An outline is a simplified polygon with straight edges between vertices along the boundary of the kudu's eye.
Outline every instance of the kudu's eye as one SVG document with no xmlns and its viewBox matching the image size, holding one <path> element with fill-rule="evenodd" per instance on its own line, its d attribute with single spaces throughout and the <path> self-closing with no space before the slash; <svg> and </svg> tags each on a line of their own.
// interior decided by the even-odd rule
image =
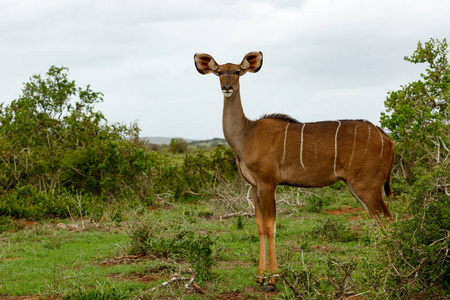
<svg viewBox="0 0 450 300">
<path fill-rule="evenodd" d="M 219 75 L 222 75 L 222 72 L 218 71 L 217 74 L 217 75 L 221 76 Z"/>
<path fill-rule="evenodd" d="M 236 75 L 240 75 L 241 72 L 240 71 L 236 71 L 235 73 Z"/>
</svg>

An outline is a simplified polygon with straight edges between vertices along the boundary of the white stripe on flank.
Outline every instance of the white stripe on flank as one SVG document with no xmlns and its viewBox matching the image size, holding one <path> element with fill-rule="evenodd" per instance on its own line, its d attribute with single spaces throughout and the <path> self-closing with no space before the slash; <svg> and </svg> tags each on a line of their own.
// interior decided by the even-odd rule
<svg viewBox="0 0 450 300">
<path fill-rule="evenodd" d="M 285 130 L 284 141 L 284 147 L 283 152 L 282 165 L 284 164 L 285 160 L 286 151 L 287 135 L 288 128 L 290 123 L 287 123 Z"/>
<path fill-rule="evenodd" d="M 341 126 L 341 121 L 337 121 L 339 124 L 336 131 L 335 136 L 335 150 L 334 167 L 334 172 L 336 176 L 338 176 L 336 170 L 337 154 L 337 138 L 340 126 Z"/>
<path fill-rule="evenodd" d="M 356 143 L 357 132 L 358 124 L 356 124 L 354 132 L 354 140 L 351 156 L 349 165 L 348 169 L 349 168 L 350 170 L 352 162 L 354 154 Z"/>
<path fill-rule="evenodd" d="M 305 124 L 304 122 L 302 128 L 301 133 L 301 137 L 300 154 L 300 161 L 303 168 L 303 169 L 307 170 L 306 169 L 303 163 L 303 136 Z"/>
<path fill-rule="evenodd" d="M 382 158 L 384 147 L 384 140 L 381 132 L 378 128 L 377 126 L 376 128 L 380 136 L 381 140 L 381 151 L 380 158 Z"/>
<path fill-rule="evenodd" d="M 318 159 L 317 150 L 317 146 L 316 137 L 314 137 L 314 141 L 315 151 L 315 159 L 317 160 Z"/>
<path fill-rule="evenodd" d="M 369 144 L 370 140 L 371 130 L 370 123 L 368 126 L 368 138 L 366 144 L 365 150 L 364 151 L 364 155 L 365 155 L 368 149 Z"/>
</svg>

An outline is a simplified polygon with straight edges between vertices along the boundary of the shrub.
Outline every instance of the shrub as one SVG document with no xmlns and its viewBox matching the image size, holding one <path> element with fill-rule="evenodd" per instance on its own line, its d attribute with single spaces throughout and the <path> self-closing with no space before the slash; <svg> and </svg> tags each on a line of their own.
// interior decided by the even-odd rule
<svg viewBox="0 0 450 300">
<path fill-rule="evenodd" d="M 345 222 L 345 224 L 341 221 L 335 218 L 327 218 L 323 225 L 315 225 L 312 231 L 312 234 L 319 236 L 327 240 L 331 241 L 344 242 L 348 242 L 358 240 L 358 235 L 352 231 L 350 227 Z"/>
<path fill-rule="evenodd" d="M 66 194 L 58 196 L 50 192 L 39 191 L 34 186 L 28 185 L 26 186 L 20 186 L 13 190 L 5 193 L 0 199 L 0 214 L 17 218 L 21 218 L 37 220 L 47 216 L 58 217 L 68 217 L 68 209 L 75 210 L 76 208 L 76 202 L 70 195 Z"/>
<path fill-rule="evenodd" d="M 303 266 L 289 266 L 282 268 L 280 275 L 282 281 L 286 284 L 287 288 L 281 294 L 281 299 L 347 299 L 348 296 L 354 294 L 353 289 L 352 275 L 358 265 L 354 256 L 349 262 L 341 262 L 330 257 L 327 260 L 327 269 L 325 274 L 321 274 L 312 271 L 312 267 L 308 265 L 303 261 Z"/>
<path fill-rule="evenodd" d="M 13 230 L 18 227 L 14 224 L 14 223 L 11 217 L 3 215 L 0 215 L 0 234 L 6 231 Z"/>
<path fill-rule="evenodd" d="M 305 204 L 306 204 L 305 208 L 307 212 L 317 213 L 322 211 L 323 207 L 330 204 L 332 201 L 330 196 L 321 196 L 314 194 L 310 194 L 305 197 Z"/>
<path fill-rule="evenodd" d="M 412 216 L 393 224 L 392 232 L 387 241 L 388 251 L 395 269 L 393 284 L 392 288 L 404 297 L 417 298 L 429 296 L 435 297 L 442 296 L 450 296 L 450 258 L 448 254 L 450 246 L 450 199 L 448 192 L 450 173 L 450 162 L 447 163 L 420 177 L 414 186 L 412 194 L 407 197 L 408 205 L 404 211 Z"/>
<path fill-rule="evenodd" d="M 181 229 L 178 227 L 172 227 L 156 230 L 156 225 L 154 226 L 147 222 L 141 222 L 134 225 L 128 234 L 131 240 L 131 244 L 130 253 L 135 254 L 149 254 L 164 257 L 169 257 L 175 259 L 186 259 L 194 270 L 196 277 L 202 280 L 208 280 L 212 278 L 211 268 L 214 263 L 212 252 L 212 247 L 214 243 L 209 234 L 199 234 L 190 229 Z"/>
<path fill-rule="evenodd" d="M 187 143 L 184 139 L 180 138 L 172 138 L 169 147 L 169 152 L 174 153 L 186 153 L 188 148 L 188 144 Z"/>
</svg>

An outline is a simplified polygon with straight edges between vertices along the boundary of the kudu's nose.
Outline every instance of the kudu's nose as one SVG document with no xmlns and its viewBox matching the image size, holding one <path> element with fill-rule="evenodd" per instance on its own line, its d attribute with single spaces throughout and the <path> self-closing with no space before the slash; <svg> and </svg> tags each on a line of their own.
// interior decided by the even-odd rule
<svg viewBox="0 0 450 300">
<path fill-rule="evenodd" d="M 232 86 L 230 84 L 226 84 L 222 86 L 222 90 L 227 91 L 228 91 L 232 90 Z"/>
</svg>

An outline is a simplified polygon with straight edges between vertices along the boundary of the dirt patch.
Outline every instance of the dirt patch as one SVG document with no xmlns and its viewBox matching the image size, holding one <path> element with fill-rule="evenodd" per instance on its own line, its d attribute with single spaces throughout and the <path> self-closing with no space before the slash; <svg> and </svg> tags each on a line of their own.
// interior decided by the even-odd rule
<svg viewBox="0 0 450 300">
<path fill-rule="evenodd" d="M 3 261 L 14 260 L 19 259 L 23 259 L 23 257 L 11 257 L 9 258 L 4 258 Z M 1 297 L 0 295 L 0 299 L 3 299 Z"/>
<path fill-rule="evenodd" d="M 341 207 L 343 208 L 335 209 L 323 210 L 329 214 L 338 216 L 340 215 L 349 214 L 353 214 L 353 216 L 348 217 L 348 220 L 353 221 L 355 221 L 359 219 L 360 217 L 360 212 L 363 212 L 363 209 L 359 208 L 351 207 Z"/>
<path fill-rule="evenodd" d="M 30 227 L 39 223 L 36 222 L 24 220 L 18 220 L 18 223 L 23 226 L 26 227 Z"/>
<path fill-rule="evenodd" d="M 147 273 L 147 272 L 143 274 L 139 272 L 135 272 L 122 276 L 121 273 L 113 273 L 106 276 L 115 280 L 137 281 L 141 283 L 148 283 L 157 281 L 165 277 L 161 276 L 163 275 L 152 273 Z"/>
<path fill-rule="evenodd" d="M 146 256 L 142 255 L 130 255 L 126 256 L 112 257 L 101 261 L 97 263 L 98 265 L 103 266 L 110 266 L 122 264 L 129 264 L 139 262 L 146 258 Z"/>
<path fill-rule="evenodd" d="M 279 294 L 279 291 L 271 292 L 267 293 L 261 290 L 261 288 L 245 287 L 242 293 L 224 293 L 217 295 L 213 296 L 215 297 L 209 299 L 226 300 L 232 300 L 251 299 L 255 299 L 254 297 L 255 295 L 259 295 L 261 297 L 257 299 L 276 299 L 278 294 Z M 250 294 L 253 297 L 249 297 Z"/>
<path fill-rule="evenodd" d="M 224 293 L 219 295 L 214 299 L 223 300 L 237 300 L 244 299 L 244 295 L 239 293 Z"/>
<path fill-rule="evenodd" d="M 359 220 L 360 216 L 358 215 L 350 217 L 347 219 L 350 221 L 355 221 Z"/>
<path fill-rule="evenodd" d="M 311 245 L 310 248 L 315 251 L 329 253 L 331 252 L 331 247 L 326 245 Z"/>
<path fill-rule="evenodd" d="M 348 207 L 342 207 L 342 208 L 330 210 L 323 210 L 326 212 L 332 215 L 339 215 L 351 213 L 352 214 L 358 213 L 364 210 L 360 209 L 362 208 Z"/>
</svg>

